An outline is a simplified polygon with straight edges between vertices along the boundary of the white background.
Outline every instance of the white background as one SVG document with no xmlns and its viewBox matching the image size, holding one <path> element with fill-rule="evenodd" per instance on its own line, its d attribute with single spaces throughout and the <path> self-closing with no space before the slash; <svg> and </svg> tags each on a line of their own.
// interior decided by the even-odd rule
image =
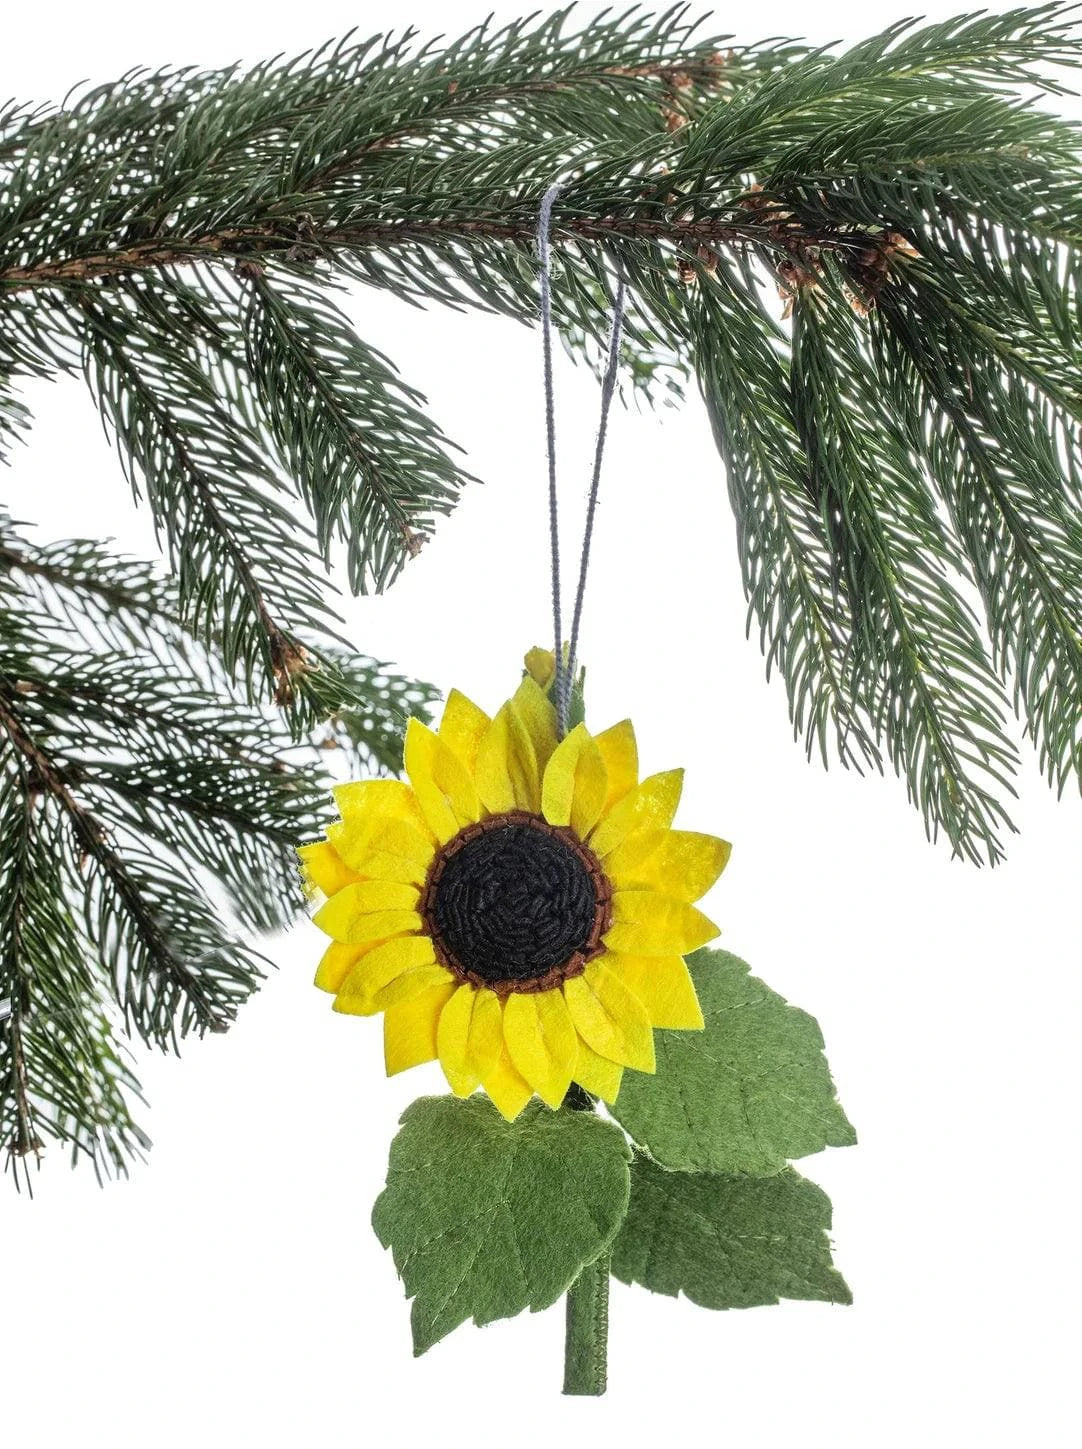
<svg viewBox="0 0 1082 1449">
<path fill-rule="evenodd" d="M 399 1113 L 416 1094 L 442 1089 L 434 1067 L 384 1080 L 378 1022 L 337 1017 L 309 983 L 321 940 L 307 925 L 268 946 L 279 969 L 227 1038 L 188 1045 L 183 1061 L 139 1055 L 154 1149 L 149 1166 L 103 1191 L 54 1151 L 37 1177 L 35 1200 L 0 1194 L 0 1438 L 11 1445 L 149 1445 L 462 1444 L 713 1443 L 747 1447 L 1068 1444 L 1079 1297 L 1075 1149 L 1077 1116 L 1079 799 L 1056 804 L 1029 755 L 1008 865 L 979 872 L 927 843 L 901 784 L 808 765 L 790 735 L 781 684 L 766 685 L 756 643 L 746 641 L 731 514 L 703 411 L 696 401 L 677 414 L 615 414 L 585 629 L 593 722 L 634 716 L 646 768 L 688 767 L 683 822 L 733 839 L 733 862 L 709 903 L 728 947 L 822 1023 L 839 1089 L 860 1134 L 860 1146 L 804 1162 L 834 1198 L 836 1255 L 857 1299 L 852 1309 L 799 1304 L 721 1315 L 614 1285 L 608 1397 L 600 1401 L 560 1399 L 562 1310 L 456 1333 L 418 1362 L 410 1357 L 407 1303 L 368 1222 Z M 372 291 L 351 301 L 361 332 L 391 353 L 484 478 L 388 597 L 345 604 L 359 646 L 495 708 L 515 683 L 523 648 L 548 636 L 537 334 L 505 320 L 412 310 Z M 105 80 L 138 63 L 220 63 L 300 50 L 358 24 L 363 32 L 408 22 L 458 32 L 482 14 L 464 3 L 250 5 L 114 3 L 4 6 L 0 93 L 54 99 L 82 77 Z M 0 482 L 16 515 L 40 522 L 44 537 L 108 533 L 139 552 L 152 546 L 79 382 L 36 389 L 34 438 Z M 776 3 L 718 17 L 747 41 L 771 33 L 855 40 L 897 18 L 902 4 Z M 589 377 L 562 363 L 559 376 L 568 530 L 576 525 L 597 403 Z"/>
</svg>

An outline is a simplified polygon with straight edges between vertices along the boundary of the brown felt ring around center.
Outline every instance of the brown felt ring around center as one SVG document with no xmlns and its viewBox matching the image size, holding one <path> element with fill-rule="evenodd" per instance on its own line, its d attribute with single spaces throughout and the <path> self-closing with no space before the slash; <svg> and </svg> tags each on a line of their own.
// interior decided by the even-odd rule
<svg viewBox="0 0 1082 1449">
<path fill-rule="evenodd" d="M 569 827 L 552 825 L 540 815 L 525 810 L 513 810 L 492 815 L 479 822 L 465 827 L 438 851 L 428 871 L 422 891 L 419 910 L 438 962 L 461 982 L 492 991 L 501 998 L 514 993 L 538 993 L 556 988 L 566 980 L 582 974 L 587 964 L 605 952 L 602 939 L 612 923 L 612 887 L 596 856 Z M 447 862 L 467 844 L 483 833 L 508 825 L 527 826 L 557 839 L 575 854 L 585 869 L 594 889 L 596 906 L 591 930 L 583 948 L 574 952 L 567 960 L 538 977 L 503 981 L 487 979 L 462 964 L 443 938 L 437 923 L 435 908 L 436 891 Z"/>
</svg>

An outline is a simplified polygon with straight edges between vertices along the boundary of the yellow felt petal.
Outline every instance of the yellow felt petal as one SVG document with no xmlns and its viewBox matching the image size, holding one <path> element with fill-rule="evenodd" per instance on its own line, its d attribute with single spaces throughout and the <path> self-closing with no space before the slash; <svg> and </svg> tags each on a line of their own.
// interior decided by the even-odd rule
<svg viewBox="0 0 1082 1449">
<path fill-rule="evenodd" d="M 477 790 L 486 808 L 494 814 L 517 809 L 536 811 L 540 808 L 540 768 L 532 739 L 522 719 L 508 703 L 501 707 L 484 736 L 479 747 L 475 771 Z"/>
<path fill-rule="evenodd" d="M 732 845 L 708 834 L 674 830 L 637 831 L 610 853 L 606 860 L 606 872 L 617 887 L 639 887 L 652 889 L 688 902 L 697 900 L 707 892 L 715 882 L 729 859 Z"/>
<path fill-rule="evenodd" d="M 682 957 L 678 955 L 654 956 L 630 956 L 611 952 L 605 959 L 610 968 L 642 1002 L 655 1028 L 672 1029 L 702 1029 L 704 1021 L 692 978 Z"/>
<path fill-rule="evenodd" d="M 638 762 L 637 745 L 633 727 L 630 720 L 624 720 L 595 736 L 595 740 L 605 766 L 608 784 L 608 789 L 603 811 L 607 814 L 614 804 L 628 794 L 638 784 Z"/>
<path fill-rule="evenodd" d="M 424 920 L 417 911 L 390 910 L 358 916 L 346 927 L 349 935 L 344 937 L 336 932 L 327 931 L 338 940 L 346 939 L 350 944 L 371 944 L 414 933 L 424 928 Z"/>
<path fill-rule="evenodd" d="M 440 986 L 454 986 L 454 979 L 451 973 L 436 963 L 403 972 L 373 994 L 355 984 L 357 972 L 348 977 L 334 1000 L 332 1009 L 340 1013 L 364 1016 L 374 1015 L 410 1001 L 428 990 Z"/>
<path fill-rule="evenodd" d="M 474 769 L 479 744 L 491 721 L 488 715 L 457 689 L 452 689 L 448 696 L 439 728 L 439 736 L 470 771 Z"/>
<path fill-rule="evenodd" d="M 513 1122 L 533 1095 L 532 1089 L 515 1067 L 504 1044 L 495 1064 L 484 1077 L 483 1084 L 485 1091 L 506 1120 Z"/>
<path fill-rule="evenodd" d="M 667 828 L 671 823 L 679 802 L 683 779 L 683 769 L 654 774 L 634 788 L 613 806 L 592 832 L 589 843 L 595 854 L 604 857 L 618 846 L 634 831 L 648 829 Z"/>
<path fill-rule="evenodd" d="M 407 726 L 404 754 L 405 767 L 419 806 L 430 828 L 440 843 L 445 844 L 464 826 L 477 821 L 482 812 L 474 783 L 466 767 L 445 742 L 418 720 L 411 718 Z"/>
<path fill-rule="evenodd" d="M 574 1080 L 595 1096 L 609 1103 L 615 1102 L 621 1084 L 624 1067 L 596 1053 L 580 1037 Z"/>
<path fill-rule="evenodd" d="M 314 984 L 320 989 L 332 994 L 336 994 L 367 948 L 363 946 L 346 945 L 333 940 L 322 957 L 316 972 Z"/>
<path fill-rule="evenodd" d="M 549 823 L 560 826 L 570 826 L 574 795 L 575 777 L 578 761 L 589 736 L 584 724 L 580 723 L 558 744 L 545 769 L 542 785 L 542 812 Z"/>
<path fill-rule="evenodd" d="M 374 1006 L 369 996 L 356 993 L 349 989 L 349 983 L 348 979 L 336 996 L 332 1004 L 332 1010 L 341 1014 L 360 1016 L 369 1016 L 377 1014 L 379 1008 Z"/>
<path fill-rule="evenodd" d="M 375 1004 L 380 992 L 389 984 L 408 971 L 430 967 L 437 963 L 431 941 L 426 936 L 404 936 L 382 941 L 362 953 L 340 986 L 339 996 L 351 1005 L 335 1006 L 341 1010 L 350 1010 L 358 1014 L 369 1014 L 381 1008 Z"/>
<path fill-rule="evenodd" d="M 419 900 L 419 892 L 415 886 L 397 882 L 373 880 L 353 883 L 338 891 L 312 916 L 316 926 L 337 940 L 354 945 L 418 930 L 423 922 L 415 909 Z"/>
<path fill-rule="evenodd" d="M 570 1015 L 579 1036 L 598 1054 L 612 1061 L 646 1072 L 653 1072 L 655 1068 L 653 1036 L 650 1019 L 646 1009 L 626 984 L 600 958 L 588 966 L 585 972 L 564 982 L 563 991 Z"/>
<path fill-rule="evenodd" d="M 408 821 L 388 816 L 372 815 L 355 817 L 327 827 L 328 838 L 344 862 L 359 875 L 372 878 L 419 884 L 423 882 L 434 854 L 434 846 L 431 836 Z"/>
<path fill-rule="evenodd" d="M 559 1107 L 571 1083 L 577 1058 L 577 1035 L 561 991 L 557 989 L 551 991 L 510 994 L 504 1004 L 504 1036 L 512 1062 L 526 1081 L 551 1108 Z"/>
<path fill-rule="evenodd" d="M 437 1059 L 437 1030 L 440 1013 L 456 989 L 454 983 L 431 987 L 400 1004 L 389 1007 L 384 1015 L 384 1047 L 386 1070 L 389 1077 L 413 1066 Z"/>
<path fill-rule="evenodd" d="M 370 879 L 417 886 L 422 885 L 427 875 L 428 866 L 407 859 L 400 855 L 379 849 L 366 850 L 363 856 L 364 866 L 354 878 L 362 877 Z"/>
<path fill-rule="evenodd" d="M 319 890 L 329 896 L 357 879 L 357 875 L 342 859 L 332 844 L 324 841 L 299 847 L 297 853 L 301 861 L 302 874 L 308 886 Z"/>
<path fill-rule="evenodd" d="M 547 690 L 552 683 L 555 673 L 555 656 L 554 651 L 535 646 L 526 653 L 524 663 L 528 674 L 543 690 Z"/>
<path fill-rule="evenodd" d="M 532 742 L 539 769 L 543 771 L 557 744 L 556 721 L 556 710 L 544 691 L 533 678 L 527 676 L 522 681 L 510 702 L 510 707 L 522 723 Z"/>
<path fill-rule="evenodd" d="M 415 795 L 409 785 L 403 781 L 394 779 L 375 779 L 351 782 L 333 787 L 333 792 L 340 814 L 344 821 L 363 820 L 375 816 L 394 817 L 408 822 L 427 835 L 429 831 Z"/>
<path fill-rule="evenodd" d="M 470 1029 L 477 989 L 469 984 L 461 984 L 443 1008 L 437 1032 L 437 1041 L 440 1063 L 452 1092 L 459 1097 L 469 1096 L 480 1083 L 481 1073 L 474 1069 L 469 1059 L 468 1048 Z"/>
<path fill-rule="evenodd" d="M 467 1045 L 467 1062 L 482 1081 L 496 1068 L 504 1045 L 503 1030 L 503 1010 L 499 997 L 487 989 L 482 989 L 475 992 Z"/>
<path fill-rule="evenodd" d="M 615 891 L 612 903 L 613 923 L 603 940 L 610 951 L 646 955 L 684 955 L 701 947 L 719 934 L 719 928 L 694 906 L 684 901 L 652 891 Z"/>
<path fill-rule="evenodd" d="M 542 791 L 542 813 L 551 824 L 572 827 L 581 838 L 585 837 L 597 821 L 607 794 L 607 778 L 600 751 L 583 724 L 578 724 L 556 748 L 545 770 Z"/>
<path fill-rule="evenodd" d="M 503 1046 L 502 1011 L 499 999 L 493 992 L 466 984 L 459 987 L 442 1011 L 437 1036 L 440 1062 L 452 1091 L 460 1097 L 468 1096 L 484 1079 L 497 1070 Z"/>
<path fill-rule="evenodd" d="M 407 1002 L 435 986 L 454 986 L 455 979 L 451 972 L 437 963 L 433 963 L 403 972 L 374 994 L 371 1000 L 375 1011 L 382 1011 Z"/>
</svg>

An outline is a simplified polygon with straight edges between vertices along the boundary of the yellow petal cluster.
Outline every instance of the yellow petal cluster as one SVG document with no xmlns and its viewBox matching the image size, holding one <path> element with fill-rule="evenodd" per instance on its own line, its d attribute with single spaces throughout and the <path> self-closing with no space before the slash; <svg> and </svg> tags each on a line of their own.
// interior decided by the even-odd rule
<svg viewBox="0 0 1082 1449">
<path fill-rule="evenodd" d="M 635 732 L 626 720 L 594 736 L 581 723 L 558 741 L 555 712 L 545 690 L 551 678 L 551 654 L 532 649 L 519 690 L 492 718 L 458 691 L 450 693 L 438 731 L 411 719 L 404 748 L 405 781 L 372 779 L 339 787 L 335 795 L 341 818 L 320 842 L 300 848 L 308 886 L 325 898 L 313 919 L 331 940 L 316 973 L 316 985 L 334 995 L 334 1010 L 359 1016 L 383 1013 L 386 1067 L 389 1075 L 438 1058 L 452 1091 L 463 1097 L 482 1087 L 507 1119 L 516 1117 L 534 1094 L 555 1109 L 573 1082 L 606 1101 L 615 1100 L 624 1070 L 654 1071 L 653 1029 L 701 1029 L 703 1017 L 683 957 L 715 937 L 718 929 L 692 904 L 710 888 L 727 862 L 730 846 L 716 837 L 671 828 L 683 786 L 681 770 L 639 778 Z M 596 859 L 611 889 L 611 908 L 600 949 L 585 966 L 548 990 L 508 983 L 491 990 L 442 965 L 422 904 L 426 882 L 437 858 L 467 828 L 508 812 L 524 812 L 571 833 Z"/>
</svg>

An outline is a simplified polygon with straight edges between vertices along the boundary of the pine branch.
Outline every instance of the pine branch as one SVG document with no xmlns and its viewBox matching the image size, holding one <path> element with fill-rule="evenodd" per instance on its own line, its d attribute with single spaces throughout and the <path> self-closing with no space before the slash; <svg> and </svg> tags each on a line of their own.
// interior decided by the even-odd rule
<svg viewBox="0 0 1082 1449">
<path fill-rule="evenodd" d="M 540 199 L 556 177 L 564 183 L 554 212 L 557 323 L 571 352 L 597 367 L 617 269 L 629 284 L 624 374 L 651 401 L 698 381 L 725 467 L 750 615 L 808 753 L 901 773 L 929 831 L 972 860 L 1000 856 L 1017 759 L 1003 719 L 1013 705 L 1059 790 L 1082 775 L 1082 349 L 1082 171 L 1078 132 L 1042 104 L 1081 57 L 1074 9 L 1055 4 L 922 26 L 907 21 L 846 50 L 701 37 L 685 9 L 607 15 L 578 27 L 567 10 L 426 45 L 411 32 L 340 44 L 250 69 L 137 71 L 49 110 L 0 106 L 0 456 L 9 459 L 31 423 L 19 393 L 22 378 L 84 371 L 138 502 L 150 508 L 172 579 L 82 541 L 36 549 L 0 518 L 0 835 L 0 998 L 14 1002 L 0 1033 L 1 1129 L 21 1154 L 52 1133 L 112 1169 L 142 1142 L 124 1104 L 133 1080 L 112 1040 L 119 1022 L 157 1044 L 229 1018 L 262 969 L 210 903 L 224 894 L 243 924 L 276 925 L 296 907 L 290 847 L 313 827 L 332 745 L 369 769 L 394 770 L 402 717 L 431 696 L 348 649 L 325 577 L 342 552 L 350 589 L 386 588 L 471 480 L 421 398 L 330 298 L 350 281 L 414 302 L 489 310 L 532 324 L 536 313 L 535 225 Z M 974 588 L 984 607 L 985 639 L 965 602 Z"/>
<path fill-rule="evenodd" d="M 301 482 L 304 502 L 314 518 L 320 549 L 326 559 L 335 535 L 346 543 L 348 578 L 354 593 L 363 591 L 369 578 L 382 589 L 398 569 L 403 539 L 410 555 L 420 548 L 437 515 L 449 512 L 463 479 L 445 452 L 445 443 L 420 410 L 424 397 L 402 385 L 385 359 L 357 338 L 346 318 L 314 288 L 295 281 L 272 285 L 260 268 L 247 273 L 249 296 L 243 320 L 248 367 L 285 466 Z"/>
<path fill-rule="evenodd" d="M 31 420 L 29 411 L 10 387 L 9 379 L 0 374 L 0 463 L 10 462 L 10 451 L 13 444 L 29 431 Z"/>
<path fill-rule="evenodd" d="M 878 743 L 882 740 L 898 773 L 908 772 L 910 797 L 922 807 L 929 835 L 945 827 L 955 853 L 995 859 L 1001 855 L 1000 829 L 1010 823 L 997 797 L 1001 789 L 1010 790 L 1018 756 L 1003 727 L 1008 705 L 989 662 L 975 622 L 951 578 L 959 546 L 943 529 L 917 453 L 900 425 L 885 411 L 856 315 L 837 297 L 807 288 L 795 304 L 791 377 L 794 417 L 811 470 L 809 482 L 832 545 L 839 588 L 844 588 L 853 617 L 849 686 Z"/>
<path fill-rule="evenodd" d="M 128 1022 L 148 1039 L 171 1040 L 177 1015 L 182 1036 L 191 1028 L 224 1030 L 239 1000 L 258 975 L 251 957 L 238 943 L 223 937 L 214 918 L 179 872 L 167 870 L 148 852 L 138 847 L 125 851 L 80 793 L 80 770 L 63 754 L 63 721 L 58 732 L 50 712 L 58 700 L 76 708 L 80 700 L 70 678 L 61 680 L 56 695 L 41 700 L 29 652 L 20 658 L 18 624 L 9 615 L 0 621 L 5 639 L 5 676 L 0 701 L 0 726 L 11 768 L 27 797 L 27 810 L 39 796 L 60 819 L 87 874 L 87 926 L 110 970 Z M 66 662 L 62 655 L 53 654 L 50 673 Z M 196 949 L 180 949 L 181 936 Z"/>
<path fill-rule="evenodd" d="M 845 681 L 847 641 L 854 630 L 849 606 L 836 587 L 835 563 L 817 514 L 817 502 L 789 403 L 784 360 L 762 314 L 757 318 L 746 307 L 747 289 L 755 285 L 719 261 L 714 284 L 702 292 L 697 357 L 704 395 L 726 471 L 749 610 L 748 629 L 757 618 L 769 675 L 776 664 L 785 680 L 795 737 L 803 736 L 809 757 L 817 746 L 825 764 L 833 748 L 843 762 L 859 770 L 862 764 L 880 765 L 878 750 L 856 707 Z"/>
<path fill-rule="evenodd" d="M 941 826 L 962 853 L 996 852 L 993 798 L 959 807 L 943 777 L 914 783 L 925 751 L 911 731 L 880 737 L 881 687 L 911 697 L 905 669 L 916 657 L 881 569 L 880 600 L 894 619 L 880 683 L 856 687 L 853 669 L 870 669 L 870 613 L 838 588 L 874 526 L 895 575 L 908 569 L 904 553 L 945 560 L 960 540 L 942 539 L 929 497 L 917 490 L 911 538 L 883 530 L 870 505 L 842 527 L 822 505 L 812 451 L 852 403 L 853 372 L 825 355 L 848 331 L 825 314 L 816 385 L 801 421 L 778 401 L 790 375 L 788 332 L 777 332 L 759 289 L 770 278 L 793 297 L 834 266 L 855 307 L 880 309 L 874 328 L 898 317 L 918 252 L 926 278 L 905 325 L 943 327 L 943 347 L 995 354 L 1023 442 L 1041 461 L 1026 477 L 1035 489 L 1051 448 L 1062 483 L 1040 485 L 1046 502 L 1077 477 L 1078 138 L 1075 129 L 1028 102 L 1032 89 L 1058 90 L 1047 70 L 1079 60 L 1071 9 L 1053 5 L 920 27 L 902 23 L 842 53 L 697 40 L 682 9 L 655 20 L 638 12 L 571 30 L 566 12 L 433 48 L 408 35 L 352 44 L 253 72 L 143 75 L 79 101 L 72 114 L 8 119 L 0 272 L 5 306 L 44 307 L 45 348 L 68 327 L 86 346 L 92 379 L 138 485 L 146 489 L 179 576 L 181 608 L 204 639 L 218 638 L 229 669 L 243 667 L 254 697 L 271 687 L 305 729 L 317 718 L 308 664 L 334 646 L 316 564 L 344 541 L 352 589 L 386 585 L 468 480 L 412 394 L 322 294 L 336 274 L 412 299 L 482 307 L 529 320 L 534 315 L 533 234 L 539 198 L 555 174 L 568 178 L 553 219 L 560 259 L 559 322 L 574 348 L 596 361 L 614 265 L 632 284 L 626 348 L 632 377 L 650 395 L 679 389 L 692 346 L 728 468 L 750 596 L 766 644 L 786 675 L 796 729 L 850 763 L 879 762 L 880 744 L 909 780 L 932 833 Z M 1063 663 L 1043 741 L 1061 786 L 1073 752 Z M 970 420 L 944 433 L 955 475 L 977 478 L 983 445 Z M 950 378 L 923 357 L 929 410 L 949 408 Z M 978 757 L 989 721 L 973 697 L 960 727 Z M 1011 658 L 1011 629 L 989 597 L 997 659 Z M 50 208 L 83 187 L 84 200 L 55 219 Z M 1020 688 L 1035 729 L 1036 684 Z M 314 520 L 306 535 L 285 489 Z M 742 340 L 729 352 L 718 328 Z"/>
<path fill-rule="evenodd" d="M 877 338 L 884 370 L 909 391 L 908 421 L 952 517 L 983 599 L 997 667 L 1004 679 L 1014 676 L 1014 701 L 1041 752 L 1041 765 L 1060 791 L 1082 772 L 1082 576 L 1078 564 L 1082 533 L 1076 493 L 1071 499 L 1062 478 L 1059 449 L 1033 385 L 1012 383 L 998 356 L 976 351 L 958 356 L 949 328 L 935 323 L 933 307 L 921 307 L 919 336 L 908 297 L 893 294 L 884 304 L 883 316 L 890 319 L 890 335 Z"/>
<path fill-rule="evenodd" d="M 108 307 L 86 300 L 88 378 L 103 412 L 121 444 L 121 458 L 137 496 L 142 484 L 179 579 L 181 608 L 195 627 L 218 639 L 226 669 L 259 665 L 283 704 L 292 702 L 294 676 L 301 671 L 304 650 L 294 631 L 296 624 L 325 616 L 326 609 L 312 575 L 317 558 L 297 519 L 276 495 L 284 491 L 252 436 L 238 417 L 222 407 L 189 350 L 178 350 L 175 337 L 163 328 L 160 308 Z"/>
<path fill-rule="evenodd" d="M 41 1151 L 50 1135 L 71 1145 L 73 1160 L 86 1156 L 100 1175 L 124 1171 L 130 1157 L 141 1155 L 150 1142 L 130 1118 L 129 1097 L 138 1095 L 138 1085 L 115 1041 L 103 1006 L 105 987 L 66 902 L 72 883 L 66 877 L 67 845 L 53 820 L 31 807 L 27 791 L 5 793 L 0 810 L 0 979 L 11 994 L 6 999 L 7 1014 L 0 1013 L 0 1138 L 16 1171 Z"/>
<path fill-rule="evenodd" d="M 170 1048 L 189 1031 L 223 1030 L 264 975 L 265 962 L 231 930 L 227 917 L 252 930 L 286 926 L 304 906 L 294 847 L 320 832 L 328 807 L 330 746 L 352 757 L 349 770 L 384 769 L 400 754 L 405 718 L 411 710 L 423 715 L 432 691 L 408 683 L 377 662 L 342 653 L 320 675 L 320 712 L 329 718 L 310 745 L 298 746 L 277 714 L 252 708 L 217 656 L 204 651 L 182 625 L 175 590 L 147 565 L 116 559 L 95 543 L 77 541 L 36 549 L 0 515 L 0 997 L 12 1005 L 0 1026 L 0 1141 L 20 1160 L 54 1137 L 91 1158 L 100 1174 L 116 1171 L 148 1144 L 130 1117 L 128 1099 L 139 1089 L 119 1043 L 122 1035 Z"/>
</svg>

